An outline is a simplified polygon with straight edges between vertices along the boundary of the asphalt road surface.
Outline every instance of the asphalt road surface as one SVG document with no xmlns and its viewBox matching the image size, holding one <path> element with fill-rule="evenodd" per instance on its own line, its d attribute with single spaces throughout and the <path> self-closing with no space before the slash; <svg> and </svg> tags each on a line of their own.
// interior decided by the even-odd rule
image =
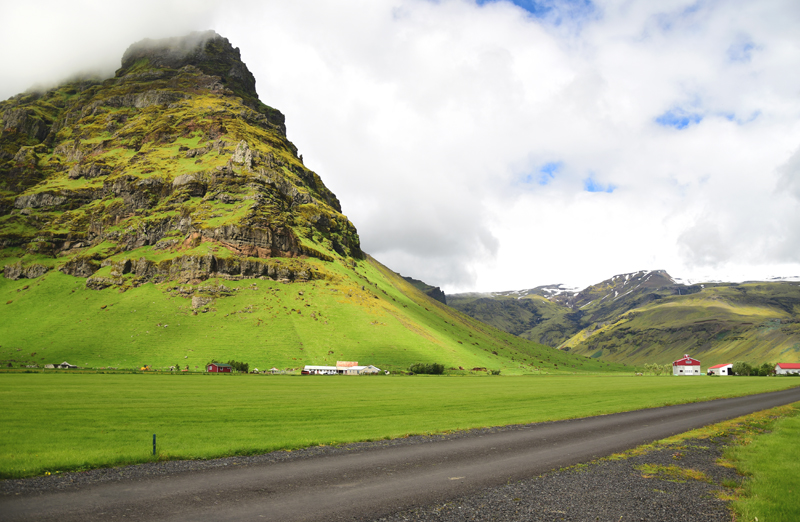
<svg viewBox="0 0 800 522">
<path fill-rule="evenodd" d="M 360 449 L 349 452 L 254 465 L 180 473 L 175 475 L 97 484 L 71 490 L 8 495 L 0 498 L 0 520 L 72 521 L 109 520 L 207 521 L 247 520 L 296 521 L 341 520 L 370 520 L 411 507 L 426 505 L 469 494 L 482 488 L 533 477 L 549 470 L 584 462 L 693 429 L 768 408 L 800 401 L 800 387 L 778 392 L 572 420 L 529 425 L 518 429 L 419 444 Z"/>
</svg>

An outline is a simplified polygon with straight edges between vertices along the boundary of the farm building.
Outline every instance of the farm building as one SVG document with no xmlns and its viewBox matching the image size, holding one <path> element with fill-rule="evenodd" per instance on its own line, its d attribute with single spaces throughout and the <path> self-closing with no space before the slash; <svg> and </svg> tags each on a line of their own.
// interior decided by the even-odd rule
<svg viewBox="0 0 800 522">
<path fill-rule="evenodd" d="M 206 368 L 207 372 L 214 373 L 231 373 L 233 369 L 231 365 L 218 363 L 209 363 Z"/>
<path fill-rule="evenodd" d="M 673 362 L 673 375 L 701 375 L 700 361 L 692 358 L 687 354 L 681 359 Z"/>
<path fill-rule="evenodd" d="M 718 364 L 708 368 L 708 375 L 733 375 L 732 364 Z"/>
<path fill-rule="evenodd" d="M 77 367 L 76 365 L 72 365 L 65 361 L 61 363 L 56 365 L 55 364 L 55 368 L 60 369 L 76 369 Z"/>
<path fill-rule="evenodd" d="M 373 365 L 359 366 L 357 362 L 345 361 L 337 361 L 337 366 L 328 366 L 306 365 L 301 373 L 304 375 L 357 375 L 379 373 L 381 370 Z"/>
<path fill-rule="evenodd" d="M 777 375 L 796 374 L 800 374 L 800 363 L 778 363 L 775 367 L 775 374 Z"/>
</svg>

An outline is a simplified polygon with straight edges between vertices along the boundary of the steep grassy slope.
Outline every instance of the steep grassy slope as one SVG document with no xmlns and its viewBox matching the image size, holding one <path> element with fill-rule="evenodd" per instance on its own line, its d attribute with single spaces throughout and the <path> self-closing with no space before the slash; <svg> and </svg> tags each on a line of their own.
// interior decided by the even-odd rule
<svg viewBox="0 0 800 522">
<path fill-rule="evenodd" d="M 422 294 L 390 270 L 371 259 L 350 262 L 306 260 L 327 278 L 303 282 L 286 283 L 263 279 L 228 280 L 215 278 L 193 284 L 149 283 L 122 291 L 116 288 L 88 289 L 83 279 L 53 271 L 33 281 L 0 279 L 0 299 L 4 301 L 0 335 L 0 362 L 16 367 L 65 361 L 85 367 L 137 368 L 148 363 L 159 370 L 174 365 L 199 370 L 212 359 L 245 361 L 261 369 L 297 370 L 305 364 L 333 364 L 338 360 L 355 360 L 393 371 L 406 369 L 414 362 L 440 362 L 450 368 L 483 368 L 501 370 L 503 374 L 592 372 L 628 370 L 623 366 L 584 358 L 526 341 L 482 324 Z M 191 307 L 198 296 L 208 300 L 202 307 Z"/>
</svg>

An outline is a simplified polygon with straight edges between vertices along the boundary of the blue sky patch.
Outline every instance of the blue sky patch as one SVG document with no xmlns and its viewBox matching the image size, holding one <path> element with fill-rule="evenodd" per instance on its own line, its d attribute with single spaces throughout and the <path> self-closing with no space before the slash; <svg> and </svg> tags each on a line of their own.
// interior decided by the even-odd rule
<svg viewBox="0 0 800 522">
<path fill-rule="evenodd" d="M 679 108 L 674 108 L 655 118 L 656 123 L 662 126 L 671 127 L 680 130 L 685 128 L 693 124 L 697 124 L 702 120 L 704 116 L 698 112 L 689 111 Z"/>
<path fill-rule="evenodd" d="M 596 193 L 598 192 L 603 193 L 612 193 L 617 187 L 612 184 L 604 185 L 594 180 L 592 176 L 588 178 L 584 179 L 584 191 Z"/>
<path fill-rule="evenodd" d="M 698 13 L 705 7 L 703 0 L 696 2 L 677 11 L 661 13 L 654 15 L 654 19 L 659 28 L 664 32 L 670 32 L 677 29 L 691 24 L 694 17 Z"/>
<path fill-rule="evenodd" d="M 746 63 L 752 61 L 752 51 L 756 49 L 756 45 L 748 38 L 743 38 L 730 46 L 727 51 L 727 55 L 730 61 Z"/>
<path fill-rule="evenodd" d="M 549 20 L 555 25 L 560 25 L 565 22 L 572 21 L 579 21 L 590 17 L 595 14 L 596 8 L 591 0 L 476 0 L 478 5 L 500 2 L 509 2 L 525 10 L 532 16 L 536 18 Z"/>
<path fill-rule="evenodd" d="M 559 162 L 550 162 L 546 163 L 539 168 L 538 171 L 533 172 L 524 177 L 523 182 L 530 185 L 535 184 L 542 186 L 549 185 L 554 178 L 555 180 L 556 174 L 563 168 L 563 162 L 557 161 Z"/>
<path fill-rule="evenodd" d="M 538 181 L 539 185 L 547 185 L 555 178 L 555 174 L 562 168 L 563 164 L 562 162 L 549 162 L 540 168 Z"/>
<path fill-rule="evenodd" d="M 744 125 L 753 121 L 760 116 L 761 112 L 760 110 L 756 110 L 752 114 L 745 118 L 738 116 L 734 113 L 722 113 L 722 116 L 729 121 L 736 123 L 738 125 Z"/>
</svg>

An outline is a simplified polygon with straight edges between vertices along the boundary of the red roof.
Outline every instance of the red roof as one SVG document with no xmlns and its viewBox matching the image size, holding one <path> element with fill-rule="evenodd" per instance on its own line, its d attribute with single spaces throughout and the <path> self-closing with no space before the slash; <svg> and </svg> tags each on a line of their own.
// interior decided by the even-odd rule
<svg viewBox="0 0 800 522">
<path fill-rule="evenodd" d="M 725 363 L 727 364 L 720 364 L 709 367 L 709 369 L 714 369 L 726 367 L 732 365 L 729 363 Z"/>
<path fill-rule="evenodd" d="M 782 369 L 800 369 L 800 363 L 778 363 L 777 366 Z"/>
<path fill-rule="evenodd" d="M 684 358 L 673 362 L 673 366 L 700 366 L 700 361 L 692 358 L 685 354 Z"/>
</svg>

